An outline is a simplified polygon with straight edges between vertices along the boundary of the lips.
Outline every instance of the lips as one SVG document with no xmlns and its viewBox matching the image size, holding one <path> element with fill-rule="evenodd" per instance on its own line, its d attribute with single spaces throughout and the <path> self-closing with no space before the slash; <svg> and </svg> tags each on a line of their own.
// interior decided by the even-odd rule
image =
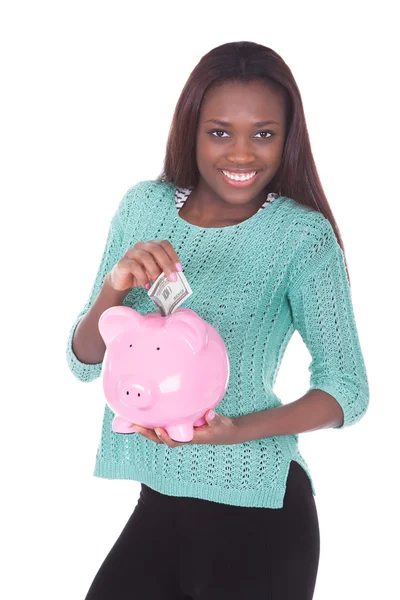
<svg viewBox="0 0 400 600">
<path fill-rule="evenodd" d="M 246 187 L 252 185 L 259 175 L 259 171 L 255 170 L 255 169 L 243 171 L 231 171 L 228 169 L 224 170 L 230 173 L 239 175 L 252 173 L 256 172 L 254 176 L 249 179 L 243 181 L 239 180 L 232 179 L 225 175 L 221 169 L 218 169 L 224 181 L 230 185 L 236 187 Z"/>
</svg>

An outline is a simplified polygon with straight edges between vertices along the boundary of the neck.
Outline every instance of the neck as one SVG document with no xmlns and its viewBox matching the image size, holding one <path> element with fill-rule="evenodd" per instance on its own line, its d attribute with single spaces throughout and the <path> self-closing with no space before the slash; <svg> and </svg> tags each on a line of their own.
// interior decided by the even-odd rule
<svg viewBox="0 0 400 600">
<path fill-rule="evenodd" d="M 263 190 L 256 197 L 244 204 L 234 204 L 226 201 L 209 188 L 199 185 L 191 192 L 180 212 L 187 220 L 188 216 L 197 225 L 201 226 L 228 225 L 240 223 L 256 214 L 266 199 L 266 194 Z"/>
</svg>

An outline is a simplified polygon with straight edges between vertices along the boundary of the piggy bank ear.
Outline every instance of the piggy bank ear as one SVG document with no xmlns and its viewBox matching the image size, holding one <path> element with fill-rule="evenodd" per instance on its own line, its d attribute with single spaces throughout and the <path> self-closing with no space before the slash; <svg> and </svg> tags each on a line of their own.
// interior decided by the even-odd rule
<svg viewBox="0 0 400 600">
<path fill-rule="evenodd" d="M 208 333 L 205 321 L 198 316 L 195 312 L 189 309 L 178 309 L 176 312 L 165 318 L 166 322 L 163 328 L 164 330 L 177 336 L 182 337 L 187 340 L 194 353 L 195 354 L 201 351 L 208 343 Z"/>
<path fill-rule="evenodd" d="M 100 317 L 98 324 L 99 331 L 107 347 L 113 339 L 121 333 L 125 332 L 129 329 L 133 329 L 141 327 L 145 321 L 145 317 L 130 307 L 124 306 L 114 306 L 104 311 Z"/>
</svg>

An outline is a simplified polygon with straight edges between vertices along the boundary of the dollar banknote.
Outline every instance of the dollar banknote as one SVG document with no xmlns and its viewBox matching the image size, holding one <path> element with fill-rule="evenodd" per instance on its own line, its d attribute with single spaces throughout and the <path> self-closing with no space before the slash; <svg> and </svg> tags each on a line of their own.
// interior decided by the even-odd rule
<svg viewBox="0 0 400 600">
<path fill-rule="evenodd" d="M 148 295 L 159 311 L 162 316 L 167 316 L 171 314 L 193 293 L 185 276 L 182 272 L 177 272 L 177 281 L 173 282 L 169 281 L 164 273 L 161 273 L 148 292 Z"/>
</svg>

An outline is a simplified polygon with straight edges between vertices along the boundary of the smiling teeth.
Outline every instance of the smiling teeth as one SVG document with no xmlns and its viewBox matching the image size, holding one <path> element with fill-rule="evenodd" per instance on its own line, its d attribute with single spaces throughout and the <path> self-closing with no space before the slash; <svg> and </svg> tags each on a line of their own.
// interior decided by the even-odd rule
<svg viewBox="0 0 400 600">
<path fill-rule="evenodd" d="M 229 178 L 238 181 L 245 181 L 250 179 L 254 177 L 257 172 L 257 171 L 252 172 L 245 175 L 241 175 L 222 170 L 223 174 Z"/>
</svg>

